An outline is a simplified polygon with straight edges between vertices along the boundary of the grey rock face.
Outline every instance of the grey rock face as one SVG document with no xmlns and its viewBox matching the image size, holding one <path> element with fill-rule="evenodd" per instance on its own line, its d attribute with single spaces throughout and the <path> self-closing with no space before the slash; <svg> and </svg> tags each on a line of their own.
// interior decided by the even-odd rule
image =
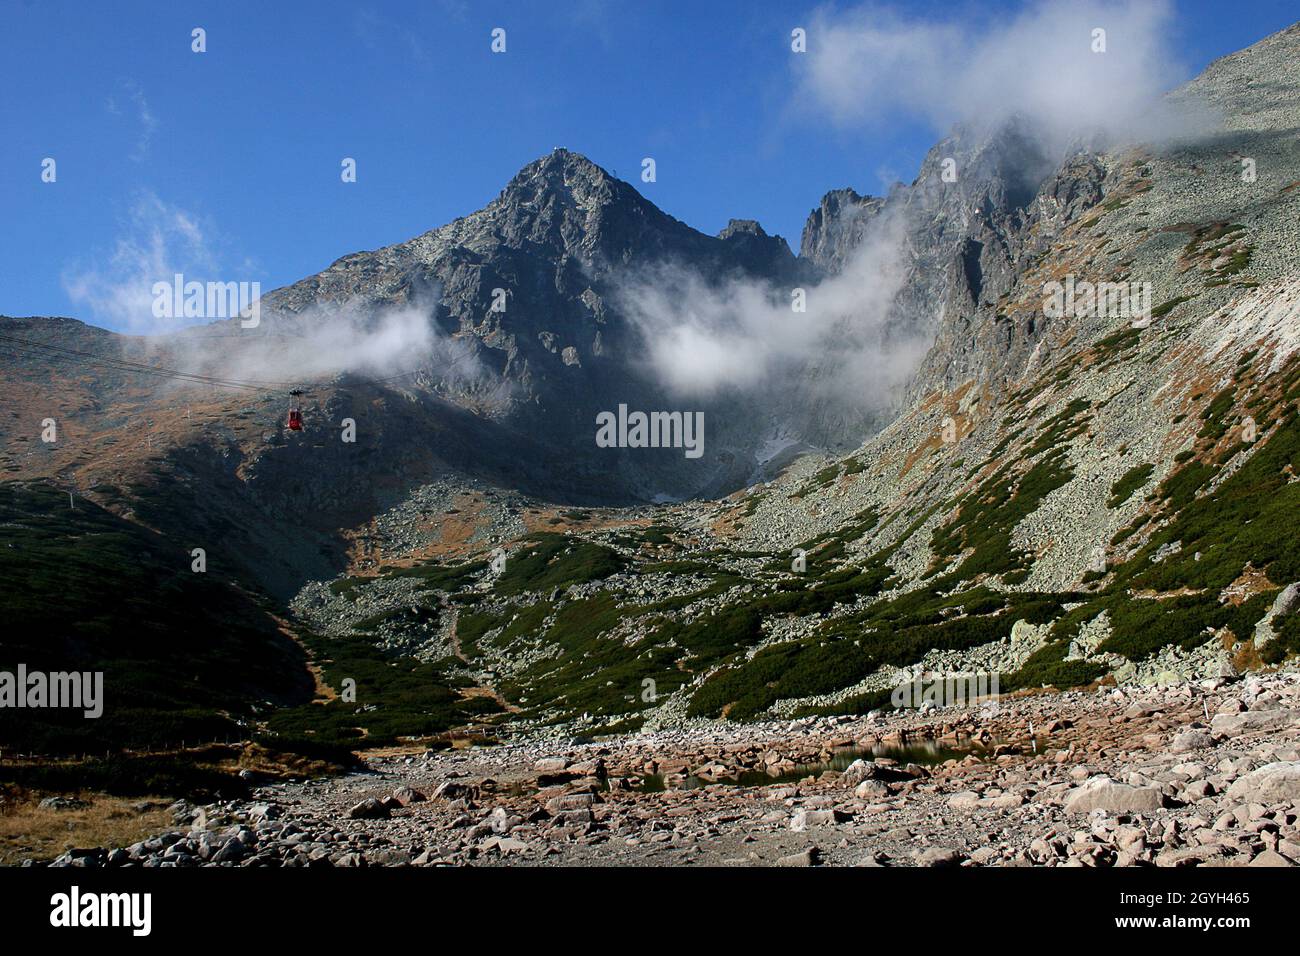
<svg viewBox="0 0 1300 956">
<path fill-rule="evenodd" d="M 902 220 L 908 254 L 905 279 L 888 320 L 889 332 L 897 338 L 915 338 L 931 347 L 909 390 L 910 400 L 969 378 L 995 379 L 1007 369 L 1025 361 L 1043 332 L 1040 326 L 1014 327 L 996 312 L 998 301 L 1014 285 L 1025 263 L 1044 252 L 1058 232 L 1102 199 L 1106 171 L 1096 156 L 1083 151 L 1062 158 L 1049 156 L 1031 131 L 1015 120 L 988 131 L 960 127 L 930 150 L 913 184 L 896 186 L 886 198 L 862 197 L 849 188 L 831 191 L 808 217 L 801 242 L 801 256 L 829 275 L 841 271 L 876 224 L 898 217 Z"/>
<path fill-rule="evenodd" d="M 846 260 L 861 243 L 868 228 L 885 205 L 885 200 L 875 197 L 862 197 L 849 187 L 828 192 L 809 216 L 801 235 L 800 258 L 816 267 L 821 274 L 832 275 L 841 272 Z"/>
</svg>

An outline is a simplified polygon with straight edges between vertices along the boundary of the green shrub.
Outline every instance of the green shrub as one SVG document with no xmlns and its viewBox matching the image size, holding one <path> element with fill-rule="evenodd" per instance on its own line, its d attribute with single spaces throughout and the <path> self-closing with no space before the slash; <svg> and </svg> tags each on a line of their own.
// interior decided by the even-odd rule
<svg viewBox="0 0 1300 956">
<path fill-rule="evenodd" d="M 1146 484 L 1154 471 L 1154 466 L 1149 463 L 1132 467 L 1112 485 L 1108 507 L 1117 508 L 1129 499 L 1133 493 Z"/>
</svg>

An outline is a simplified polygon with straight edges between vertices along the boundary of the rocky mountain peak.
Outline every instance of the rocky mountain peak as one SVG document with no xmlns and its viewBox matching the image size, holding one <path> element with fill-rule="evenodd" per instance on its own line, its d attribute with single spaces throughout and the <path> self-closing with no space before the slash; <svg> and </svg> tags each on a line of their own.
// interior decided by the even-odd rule
<svg viewBox="0 0 1300 956">
<path fill-rule="evenodd" d="M 591 197 L 599 192 L 599 198 L 608 201 L 618 192 L 617 187 L 622 186 L 630 194 L 635 194 L 634 190 L 583 155 L 558 146 L 550 153 L 522 167 L 502 191 L 501 198 L 558 195 L 576 199 Z"/>
<path fill-rule="evenodd" d="M 729 220 L 728 224 L 717 236 L 721 239 L 727 239 L 737 236 L 753 236 L 767 238 L 767 234 L 756 220 L 734 218 Z"/>
<path fill-rule="evenodd" d="M 732 218 L 716 238 L 724 241 L 750 272 L 780 276 L 789 275 L 795 264 L 794 256 L 784 238 L 768 235 L 756 220 Z"/>
</svg>

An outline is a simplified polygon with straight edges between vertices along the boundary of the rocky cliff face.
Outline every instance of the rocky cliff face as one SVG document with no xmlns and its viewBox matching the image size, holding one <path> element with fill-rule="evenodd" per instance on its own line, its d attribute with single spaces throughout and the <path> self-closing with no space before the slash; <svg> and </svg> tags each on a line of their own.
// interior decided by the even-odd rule
<svg viewBox="0 0 1300 956">
<path fill-rule="evenodd" d="M 862 197 L 850 189 L 832 190 L 811 214 L 802 233 L 801 256 L 829 275 L 841 272 L 867 238 L 887 222 L 902 224 L 906 275 L 887 321 L 891 334 L 899 338 L 914 337 L 934 344 L 909 389 L 911 397 L 970 376 L 993 375 L 1016 345 L 996 325 L 996 306 L 1018 278 L 1026 260 L 1042 253 L 1056 232 L 1102 196 L 1095 159 L 1083 152 L 1058 163 L 1018 119 L 990 129 L 960 128 L 930 149 L 914 182 L 896 186 L 887 197 Z"/>
<path fill-rule="evenodd" d="M 802 232 L 799 257 L 813 265 L 824 275 L 838 274 L 843 270 L 846 260 L 861 243 L 868 228 L 885 205 L 885 199 L 859 196 L 851 187 L 829 191 L 822 199 L 818 208 L 811 212 Z"/>
<path fill-rule="evenodd" d="M 975 379 L 997 395 L 1043 353 L 1039 345 L 1050 322 L 1041 314 L 1009 317 L 1005 304 L 1031 274 L 1042 285 L 1036 264 L 1060 251 L 1061 234 L 1109 196 L 1126 205 L 1125 192 L 1150 190 L 1153 170 L 1141 162 L 1154 155 L 1157 167 L 1190 153 L 1222 165 L 1225 148 L 1232 170 L 1223 169 L 1223 179 L 1241 178 L 1241 160 L 1287 165 L 1276 152 L 1294 126 L 1297 85 L 1285 62 L 1298 46 L 1295 26 L 1212 64 L 1200 77 L 1170 94 L 1167 101 L 1203 127 L 1161 147 L 1128 155 L 1137 165 L 1119 166 L 1113 153 L 1077 142 L 1059 156 L 1042 144 L 1047 140 L 1019 119 L 991 128 L 961 127 L 934 146 L 911 185 L 898 185 L 885 197 L 862 197 L 850 189 L 831 190 L 809 217 L 802 236 L 801 257 L 828 275 L 841 271 L 867 237 L 892 217 L 904 223 L 909 269 L 889 322 L 900 335 L 918 334 L 933 343 L 907 391 L 907 401 Z M 1193 166 L 1199 176 L 1209 167 Z M 1156 282 L 1159 276 L 1134 276 Z"/>
</svg>

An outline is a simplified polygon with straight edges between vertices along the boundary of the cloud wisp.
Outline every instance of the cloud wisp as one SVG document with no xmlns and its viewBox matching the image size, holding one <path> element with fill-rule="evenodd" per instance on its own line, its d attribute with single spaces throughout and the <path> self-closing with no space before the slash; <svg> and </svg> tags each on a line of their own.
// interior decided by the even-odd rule
<svg viewBox="0 0 1300 956">
<path fill-rule="evenodd" d="M 118 83 L 122 93 L 134 108 L 136 118 L 140 125 L 139 137 L 129 155 L 134 162 L 142 162 L 148 158 L 154 137 L 161 123 L 152 110 L 141 85 L 136 80 L 126 79 Z M 105 104 L 109 113 L 115 116 L 122 116 L 123 112 L 116 96 L 110 96 Z"/>
<path fill-rule="evenodd" d="M 341 303 L 317 303 L 295 314 L 264 308 L 260 328 L 243 330 L 235 321 L 195 330 L 179 338 L 188 369 L 236 381 L 309 383 L 348 374 L 398 386 L 421 385 L 462 390 L 481 382 L 485 372 L 471 347 L 442 333 L 434 321 L 437 293 L 428 292 L 402 303 L 375 303 L 360 298 Z"/>
<path fill-rule="evenodd" d="M 681 395 L 707 397 L 724 390 L 752 392 L 790 386 L 794 376 L 815 366 L 820 372 L 819 389 L 842 396 L 853 395 L 863 405 L 880 404 L 913 370 L 924 345 L 892 335 L 886 321 L 895 297 L 907 277 L 902 219 L 888 217 L 874 221 L 843 271 L 814 285 L 781 287 L 765 281 L 733 279 L 710 284 L 689 266 L 661 266 L 627 277 L 618 289 L 617 303 L 642 334 L 647 366 L 667 388 Z"/>
<path fill-rule="evenodd" d="M 198 216 L 163 200 L 151 191 L 144 191 L 132 203 L 120 233 L 107 257 L 91 264 L 73 264 L 64 269 L 62 279 L 65 292 L 74 303 L 88 310 L 94 318 L 110 328 L 138 335 L 172 331 L 186 323 L 179 317 L 160 321 L 153 313 L 153 284 L 158 281 L 169 281 L 177 272 L 194 276 L 214 274 L 219 265 L 206 228 Z"/>
<path fill-rule="evenodd" d="M 96 322 L 119 332 L 148 337 L 148 346 L 179 370 L 235 381 L 261 383 L 309 382 L 351 373 L 371 379 L 393 379 L 393 385 L 424 383 L 427 387 L 483 391 L 484 374 L 475 352 L 458 341 L 442 334 L 434 320 L 439 296 L 437 288 L 425 288 L 401 302 L 387 303 L 356 299 L 341 303 L 322 302 L 298 312 L 260 305 L 257 327 L 245 327 L 233 310 L 212 314 L 213 288 L 248 286 L 260 291 L 255 269 L 246 261 L 234 268 L 228 264 L 210 223 L 150 192 L 143 192 L 132 205 L 110 252 L 91 263 L 69 265 L 62 276 L 69 299 L 89 312 Z M 186 290 L 193 284 L 199 286 L 196 315 L 172 307 L 174 285 Z"/>
</svg>

